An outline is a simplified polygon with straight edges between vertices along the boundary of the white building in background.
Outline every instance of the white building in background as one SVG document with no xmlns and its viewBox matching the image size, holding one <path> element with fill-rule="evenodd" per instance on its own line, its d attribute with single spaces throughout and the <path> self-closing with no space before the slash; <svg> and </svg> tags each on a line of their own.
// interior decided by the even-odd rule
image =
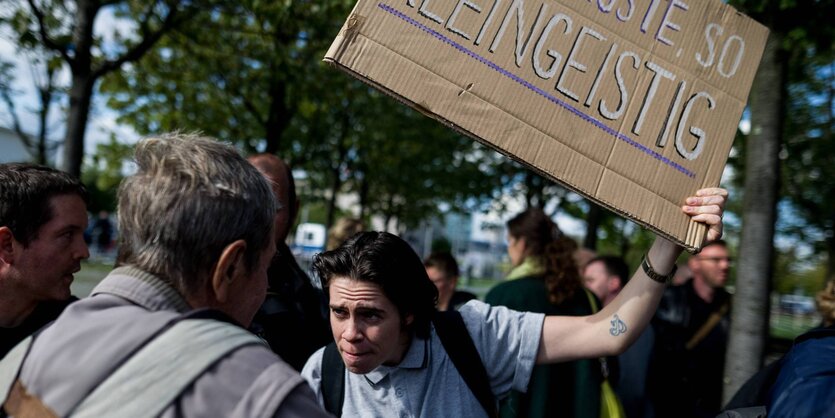
<svg viewBox="0 0 835 418">
<path fill-rule="evenodd" d="M 17 162 L 28 162 L 33 160 L 32 156 L 26 148 L 20 138 L 15 131 L 4 127 L 0 127 L 0 163 Z"/>
</svg>

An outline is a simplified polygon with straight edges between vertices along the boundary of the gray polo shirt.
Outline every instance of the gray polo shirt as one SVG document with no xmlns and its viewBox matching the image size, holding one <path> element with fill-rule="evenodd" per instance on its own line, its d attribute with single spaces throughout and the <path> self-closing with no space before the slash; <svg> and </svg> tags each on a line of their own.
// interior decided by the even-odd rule
<svg viewBox="0 0 835 418">
<path fill-rule="evenodd" d="M 381 366 L 364 375 L 346 373 L 343 416 L 350 417 L 469 417 L 486 416 L 485 412 L 452 363 L 433 328 L 429 340 L 414 338 L 402 362 L 396 366 Z M 488 374 L 493 393 L 500 399 L 511 390 L 526 391 L 539 347 L 544 314 L 518 312 L 502 307 L 493 307 L 475 299 L 461 307 L 460 312 Z M 315 391 L 319 403 L 323 404 L 321 389 L 321 366 L 324 349 L 319 349 L 307 362 L 301 374 Z"/>
<path fill-rule="evenodd" d="M 70 305 L 54 324 L 36 338 L 21 370 L 20 379 L 25 387 L 59 416 L 65 416 L 92 390 L 119 366 L 127 354 L 132 352 L 164 325 L 190 308 L 180 294 L 164 280 L 132 267 L 114 269 L 94 290 L 92 296 Z M 198 378 L 162 413 L 161 417 L 312 417 L 327 416 L 316 403 L 312 393 L 298 374 L 265 346 L 249 345 L 235 350 L 219 361 Z"/>
</svg>

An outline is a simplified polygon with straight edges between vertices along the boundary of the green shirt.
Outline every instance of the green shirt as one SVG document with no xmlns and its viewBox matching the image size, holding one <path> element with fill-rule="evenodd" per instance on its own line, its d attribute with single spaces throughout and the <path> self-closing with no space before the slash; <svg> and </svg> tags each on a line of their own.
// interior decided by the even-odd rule
<svg viewBox="0 0 835 418">
<path fill-rule="evenodd" d="M 526 393 L 514 391 L 500 404 L 500 417 L 547 417 L 600 418 L 600 386 L 602 382 L 599 361 L 594 359 L 535 366 Z M 548 302 L 547 290 L 542 276 L 530 276 L 505 282 L 496 286 L 486 295 L 485 302 L 490 304 L 504 306 L 516 310 L 543 313 L 550 315 L 584 316 L 593 313 L 587 297 L 581 288 L 570 298 L 558 305 Z"/>
</svg>

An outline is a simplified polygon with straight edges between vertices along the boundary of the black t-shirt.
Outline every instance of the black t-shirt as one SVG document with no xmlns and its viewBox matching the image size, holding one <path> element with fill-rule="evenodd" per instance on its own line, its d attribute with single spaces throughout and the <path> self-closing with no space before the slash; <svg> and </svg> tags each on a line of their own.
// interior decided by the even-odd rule
<svg viewBox="0 0 835 418">
<path fill-rule="evenodd" d="M 72 297 L 64 301 L 53 301 L 41 302 L 29 316 L 18 326 L 11 328 L 6 328 L 0 327 L 0 358 L 4 357 L 13 348 L 21 341 L 56 319 L 67 306 L 79 298 Z"/>
</svg>

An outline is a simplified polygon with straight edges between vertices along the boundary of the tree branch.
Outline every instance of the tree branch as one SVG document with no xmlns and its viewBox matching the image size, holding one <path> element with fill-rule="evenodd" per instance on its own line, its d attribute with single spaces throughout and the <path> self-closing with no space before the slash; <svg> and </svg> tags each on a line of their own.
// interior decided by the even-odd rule
<svg viewBox="0 0 835 418">
<path fill-rule="evenodd" d="M 135 61 L 139 59 L 158 42 L 165 33 L 192 17 L 196 10 L 192 8 L 187 12 L 178 10 L 175 4 L 164 19 L 160 28 L 155 31 L 147 32 L 148 22 L 150 18 L 140 23 L 144 35 L 141 41 L 119 57 L 113 60 L 106 61 L 98 68 L 92 72 L 93 79 L 97 79 L 102 76 L 108 73 L 119 69 L 123 64 Z"/>
<path fill-rule="evenodd" d="M 20 138 L 27 150 L 31 152 L 34 147 L 28 135 L 23 132 L 14 102 L 11 96 L 10 91 L 4 84 L 0 88 L 0 96 L 8 108 L 12 119 L 12 128 Z"/>
<path fill-rule="evenodd" d="M 34 0 L 28 0 L 28 3 L 33 14 L 36 18 L 38 25 L 39 34 L 42 42 L 45 47 L 59 53 L 65 61 L 71 65 L 73 64 L 74 60 L 67 52 L 66 47 L 59 44 L 48 35 L 43 12 L 35 5 Z"/>
</svg>

